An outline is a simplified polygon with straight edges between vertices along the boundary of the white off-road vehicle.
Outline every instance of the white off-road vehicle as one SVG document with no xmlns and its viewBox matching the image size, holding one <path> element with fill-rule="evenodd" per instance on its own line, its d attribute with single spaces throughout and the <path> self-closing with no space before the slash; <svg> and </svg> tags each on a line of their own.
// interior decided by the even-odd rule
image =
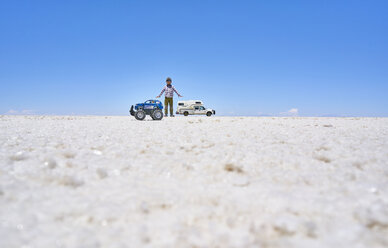
<svg viewBox="0 0 388 248">
<path fill-rule="evenodd" d="M 181 114 L 185 116 L 192 115 L 206 115 L 208 116 L 215 115 L 215 110 L 207 108 L 206 109 L 203 105 L 203 102 L 199 100 L 191 100 L 187 101 L 178 101 L 178 105 L 176 114 Z"/>
</svg>

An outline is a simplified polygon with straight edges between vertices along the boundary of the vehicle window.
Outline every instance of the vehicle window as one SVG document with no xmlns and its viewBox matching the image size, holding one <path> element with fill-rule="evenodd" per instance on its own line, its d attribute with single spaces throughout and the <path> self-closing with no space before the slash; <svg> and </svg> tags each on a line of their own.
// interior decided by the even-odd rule
<svg viewBox="0 0 388 248">
<path fill-rule="evenodd" d="M 151 101 L 149 100 L 144 103 L 148 104 L 152 102 Z"/>
<path fill-rule="evenodd" d="M 203 102 L 196 102 L 196 104 L 201 104 Z"/>
<path fill-rule="evenodd" d="M 181 106 L 184 106 L 184 103 L 180 103 L 177 105 Z"/>
<path fill-rule="evenodd" d="M 200 109 L 197 105 L 195 108 L 195 110 L 199 110 Z"/>
<path fill-rule="evenodd" d="M 204 110 L 206 109 L 202 106 L 201 105 L 200 110 Z"/>
</svg>

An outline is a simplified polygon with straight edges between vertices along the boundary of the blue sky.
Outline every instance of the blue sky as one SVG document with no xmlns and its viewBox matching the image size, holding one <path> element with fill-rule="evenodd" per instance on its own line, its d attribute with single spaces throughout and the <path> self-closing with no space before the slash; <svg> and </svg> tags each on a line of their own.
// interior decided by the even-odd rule
<svg viewBox="0 0 388 248">
<path fill-rule="evenodd" d="M 0 113 L 29 114 L 55 114 L 126 115 L 131 104 L 154 98 L 162 90 L 166 76 L 172 77 L 173 83 L 186 100 L 199 99 L 222 115 L 280 115 L 297 114 L 301 116 L 388 116 L 388 1 L 383 0 L 359 1 L 297 1 L 199 1 L 97 1 L 25 1 L 0 1 Z"/>
</svg>

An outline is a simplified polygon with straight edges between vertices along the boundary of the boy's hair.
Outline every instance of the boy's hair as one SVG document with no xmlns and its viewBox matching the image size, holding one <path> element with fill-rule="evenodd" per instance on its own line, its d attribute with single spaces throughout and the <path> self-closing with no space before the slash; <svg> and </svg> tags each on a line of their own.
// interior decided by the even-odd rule
<svg viewBox="0 0 388 248">
<path fill-rule="evenodd" d="M 168 78 L 167 76 L 166 81 L 172 81 L 172 80 L 169 76 Z"/>
</svg>

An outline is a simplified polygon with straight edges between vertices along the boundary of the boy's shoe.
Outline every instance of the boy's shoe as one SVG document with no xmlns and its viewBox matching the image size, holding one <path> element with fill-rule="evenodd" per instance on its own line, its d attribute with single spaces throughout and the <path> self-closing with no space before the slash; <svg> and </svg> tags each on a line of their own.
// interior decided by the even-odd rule
<svg viewBox="0 0 388 248">
<path fill-rule="evenodd" d="M 175 115 L 171 114 L 170 117 L 175 117 Z"/>
</svg>

